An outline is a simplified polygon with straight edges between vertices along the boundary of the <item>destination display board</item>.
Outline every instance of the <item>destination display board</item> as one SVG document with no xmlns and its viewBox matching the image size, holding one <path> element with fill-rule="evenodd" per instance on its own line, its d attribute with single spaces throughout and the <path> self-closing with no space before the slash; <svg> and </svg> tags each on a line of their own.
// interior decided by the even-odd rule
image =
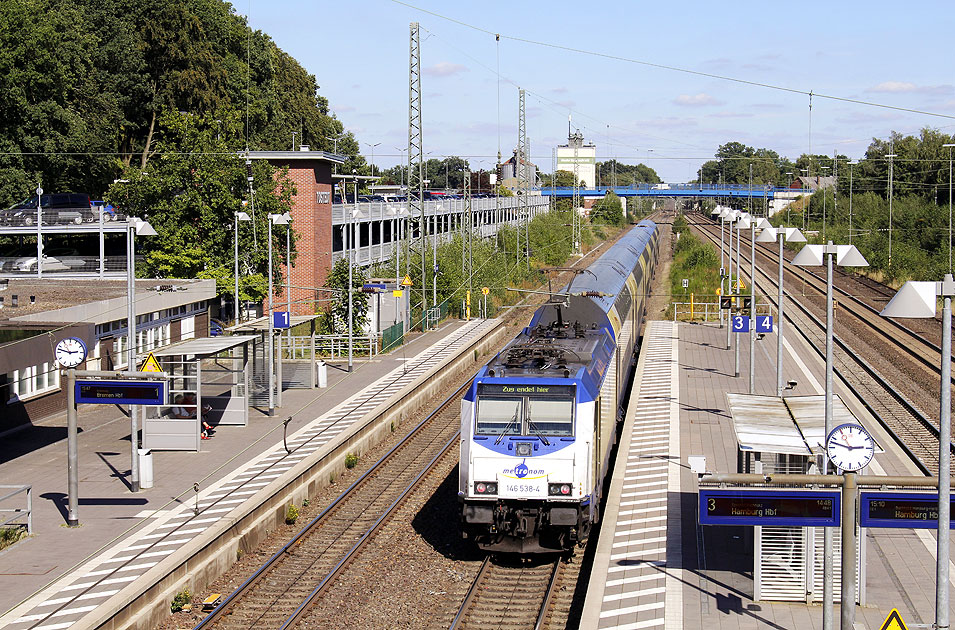
<svg viewBox="0 0 955 630">
<path fill-rule="evenodd" d="M 860 493 L 860 527 L 899 528 L 915 528 L 938 529 L 938 495 L 933 493 L 910 493 L 873 491 Z M 951 501 L 955 505 L 955 498 Z"/>
<path fill-rule="evenodd" d="M 79 404 L 124 404 L 147 405 L 161 405 L 166 404 L 166 381 L 138 381 L 128 380 L 116 381 L 94 380 L 77 380 L 75 384 L 75 402 Z"/>
<path fill-rule="evenodd" d="M 839 526 L 841 496 L 839 491 L 804 491 L 787 489 L 781 490 L 699 489 L 699 522 L 704 525 L 777 526 Z"/>
<path fill-rule="evenodd" d="M 571 385 L 527 384 L 513 383 L 515 384 L 478 384 L 478 396 L 489 395 L 535 395 L 550 396 L 572 398 L 575 394 L 575 386 Z"/>
</svg>

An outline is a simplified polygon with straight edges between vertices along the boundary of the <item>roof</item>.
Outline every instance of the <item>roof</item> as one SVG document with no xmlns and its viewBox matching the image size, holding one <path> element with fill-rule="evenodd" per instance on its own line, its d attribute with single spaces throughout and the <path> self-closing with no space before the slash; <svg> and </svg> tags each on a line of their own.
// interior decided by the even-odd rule
<svg viewBox="0 0 955 630">
<path fill-rule="evenodd" d="M 262 317 L 227 328 L 229 332 L 256 332 L 267 331 L 269 328 L 269 321 L 267 317 Z M 294 327 L 300 324 L 310 322 L 319 319 L 322 315 L 292 315 L 290 325 Z"/>
<path fill-rule="evenodd" d="M 159 349 L 151 351 L 153 355 L 157 357 L 179 356 L 190 355 L 200 357 L 212 356 L 250 342 L 254 342 L 258 338 L 253 335 L 236 335 L 232 336 L 206 337 L 190 339 Z"/>
<path fill-rule="evenodd" d="M 287 161 L 314 160 L 325 161 L 337 164 L 343 164 L 348 156 L 322 151 L 300 150 L 298 151 L 249 151 L 247 155 L 249 159 L 262 159 L 282 162 Z M 245 152 L 240 156 L 245 157 Z"/>
<path fill-rule="evenodd" d="M 835 188 L 837 181 L 837 176 L 814 176 L 810 177 L 806 176 L 800 176 L 795 178 L 794 182 L 801 182 L 802 188 L 814 191 L 824 188 Z"/>
<path fill-rule="evenodd" d="M 125 279 L 76 278 L 37 277 L 10 278 L 5 289 L 0 290 L 0 297 L 4 297 L 4 308 L 0 309 L 0 325 L 25 322 L 63 322 L 92 321 L 98 323 L 125 318 L 127 313 L 127 287 Z M 173 279 L 136 279 L 137 313 L 144 313 L 216 297 L 215 280 Z M 18 296 L 18 307 L 11 307 L 13 294 Z M 31 295 L 36 300 L 31 305 Z"/>
<path fill-rule="evenodd" d="M 744 451 L 810 456 L 815 452 L 821 452 L 825 441 L 825 395 L 782 397 L 726 393 L 739 448 Z M 833 395 L 833 427 L 847 422 L 862 424 L 846 406 L 838 395 Z M 882 452 L 882 448 L 877 445 L 876 452 Z"/>
</svg>

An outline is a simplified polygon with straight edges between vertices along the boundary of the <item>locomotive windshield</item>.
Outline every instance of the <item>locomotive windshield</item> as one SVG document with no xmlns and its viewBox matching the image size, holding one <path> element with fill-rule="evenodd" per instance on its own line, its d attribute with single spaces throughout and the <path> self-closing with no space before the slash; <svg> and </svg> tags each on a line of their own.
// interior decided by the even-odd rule
<svg viewBox="0 0 955 630">
<path fill-rule="evenodd" d="M 475 433 L 481 435 L 574 436 L 573 422 L 574 416 L 574 388 L 570 386 L 502 386 L 481 384 L 478 390 Z"/>
</svg>

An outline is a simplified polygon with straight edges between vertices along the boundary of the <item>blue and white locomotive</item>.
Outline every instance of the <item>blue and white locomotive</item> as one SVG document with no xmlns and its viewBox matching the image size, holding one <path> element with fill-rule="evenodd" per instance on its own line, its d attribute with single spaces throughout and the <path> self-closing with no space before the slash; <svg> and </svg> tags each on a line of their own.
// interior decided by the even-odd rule
<svg viewBox="0 0 955 630">
<path fill-rule="evenodd" d="M 527 553 L 567 550 L 585 541 L 599 517 L 600 499 L 612 449 L 616 439 L 618 413 L 633 364 L 634 350 L 641 328 L 658 248 L 658 229 L 653 221 L 642 221 L 590 266 L 534 313 L 531 323 L 477 374 L 462 403 L 459 495 L 462 535 L 488 550 Z"/>
</svg>

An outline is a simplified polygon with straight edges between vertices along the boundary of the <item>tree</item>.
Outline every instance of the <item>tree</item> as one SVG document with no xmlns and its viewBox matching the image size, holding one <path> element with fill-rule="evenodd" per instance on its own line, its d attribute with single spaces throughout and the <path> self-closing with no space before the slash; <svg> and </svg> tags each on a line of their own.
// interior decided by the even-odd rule
<svg viewBox="0 0 955 630">
<path fill-rule="evenodd" d="M 623 225 L 625 221 L 622 204 L 620 199 L 613 191 L 609 191 L 604 197 L 595 203 L 590 212 L 590 218 L 593 223 L 600 223 L 618 226 Z"/>
<path fill-rule="evenodd" d="M 146 258 L 140 272 L 148 276 L 162 278 L 215 277 L 220 294 L 233 294 L 234 212 L 245 209 L 253 218 L 251 225 L 243 224 L 240 230 L 240 299 L 259 301 L 265 296 L 267 284 L 268 235 L 273 228 L 273 271 L 276 281 L 281 281 L 280 268 L 285 259 L 285 227 L 269 225 L 268 213 L 280 214 L 290 210 L 293 187 L 290 179 L 263 161 L 253 162 L 253 203 L 244 208 L 241 202 L 249 197 L 246 167 L 235 146 L 241 142 L 241 115 L 229 109 L 205 117 L 168 111 L 160 115 L 158 125 L 157 157 L 145 170 L 133 165 L 124 170 L 122 179 L 109 188 L 106 198 L 127 214 L 147 219 L 158 232 L 158 237 L 141 239 L 137 246 Z"/>
<path fill-rule="evenodd" d="M 348 311 L 349 295 L 348 291 L 349 265 L 347 258 L 340 258 L 332 268 L 327 281 L 328 287 L 334 291 L 331 305 L 326 312 L 328 320 L 331 324 L 331 333 L 336 334 L 347 334 L 349 327 Z M 368 294 L 361 292 L 365 279 L 365 272 L 359 267 L 354 267 L 352 271 L 352 292 L 351 296 L 352 306 L 352 332 L 361 331 L 367 318 L 368 306 Z"/>
</svg>

